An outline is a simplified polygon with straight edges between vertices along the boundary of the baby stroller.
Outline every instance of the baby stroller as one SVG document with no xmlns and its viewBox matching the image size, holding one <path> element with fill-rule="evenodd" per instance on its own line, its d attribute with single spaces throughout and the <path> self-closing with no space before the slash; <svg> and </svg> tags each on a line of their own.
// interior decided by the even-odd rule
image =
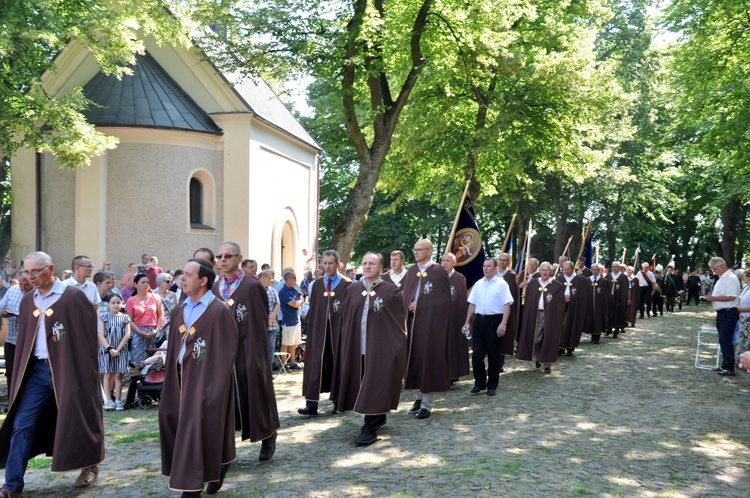
<svg viewBox="0 0 750 498">
<path fill-rule="evenodd" d="M 155 402 L 157 405 L 160 399 L 164 380 L 164 373 L 159 364 L 149 364 L 144 367 L 140 375 L 134 376 L 131 379 L 127 395 L 125 406 L 126 409 L 136 407 L 143 409 L 149 409 Z"/>
</svg>

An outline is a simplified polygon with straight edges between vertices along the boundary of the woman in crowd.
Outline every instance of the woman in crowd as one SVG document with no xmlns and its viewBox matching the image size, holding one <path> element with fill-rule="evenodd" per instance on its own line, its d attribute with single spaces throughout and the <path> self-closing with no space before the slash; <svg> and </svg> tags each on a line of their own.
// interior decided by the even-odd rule
<svg viewBox="0 0 750 498">
<path fill-rule="evenodd" d="M 140 273 L 134 278 L 135 290 L 132 297 L 126 301 L 126 312 L 131 317 L 132 321 L 137 327 L 132 330 L 131 359 L 132 365 L 138 365 L 148 357 L 147 349 L 153 346 L 153 340 L 156 334 L 156 330 L 163 325 L 164 311 L 160 296 L 150 291 L 148 275 Z M 135 368 L 135 375 L 140 375 L 140 368 Z"/>
<path fill-rule="evenodd" d="M 744 284 L 739 297 L 739 305 L 738 310 L 740 315 L 739 320 L 738 340 L 735 349 L 735 364 L 739 365 L 740 361 L 740 355 L 750 350 L 750 273 L 741 270 L 737 270 L 737 276 L 741 278 L 741 282 Z"/>
</svg>

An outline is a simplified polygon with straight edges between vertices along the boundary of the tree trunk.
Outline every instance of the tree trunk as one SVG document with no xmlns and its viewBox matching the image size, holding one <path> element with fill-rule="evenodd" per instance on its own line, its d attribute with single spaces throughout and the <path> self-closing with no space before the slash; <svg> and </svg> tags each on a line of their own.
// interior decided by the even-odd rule
<svg viewBox="0 0 750 498">
<path fill-rule="evenodd" d="M 555 217 L 556 221 L 555 244 L 555 248 L 553 258 L 553 263 L 557 263 L 559 256 L 562 256 L 567 242 L 566 233 L 569 206 L 566 199 L 561 199 L 559 210 Z"/>
<path fill-rule="evenodd" d="M 722 206 L 721 212 L 722 224 L 722 240 L 721 242 L 722 256 L 730 268 L 734 265 L 735 250 L 738 232 L 738 228 L 739 222 L 744 212 L 742 204 L 739 199 L 735 198 Z"/>
</svg>

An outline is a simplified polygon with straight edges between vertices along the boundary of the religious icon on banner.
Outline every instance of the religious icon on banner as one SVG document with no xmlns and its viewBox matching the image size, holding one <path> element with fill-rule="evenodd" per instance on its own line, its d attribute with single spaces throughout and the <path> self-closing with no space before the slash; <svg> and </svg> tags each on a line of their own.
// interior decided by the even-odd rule
<svg viewBox="0 0 750 498">
<path fill-rule="evenodd" d="M 462 266 L 467 264 L 473 260 L 479 254 L 482 247 L 482 241 L 480 233 L 476 229 L 470 228 L 464 228 L 457 231 L 454 239 L 453 248 L 453 252 L 456 258 L 456 266 Z"/>
</svg>

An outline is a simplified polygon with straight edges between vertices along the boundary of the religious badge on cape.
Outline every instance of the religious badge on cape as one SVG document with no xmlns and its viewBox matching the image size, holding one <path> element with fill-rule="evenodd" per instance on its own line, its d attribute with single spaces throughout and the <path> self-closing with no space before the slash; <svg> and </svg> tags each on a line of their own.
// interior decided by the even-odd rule
<svg viewBox="0 0 750 498">
<path fill-rule="evenodd" d="M 63 325 L 59 322 L 55 322 L 52 328 L 52 338 L 53 342 L 59 342 L 63 340 L 66 332 Z"/>
<path fill-rule="evenodd" d="M 576 295 L 577 291 L 577 289 L 576 288 L 571 286 L 571 290 L 570 288 L 571 295 Z"/>
<path fill-rule="evenodd" d="M 451 284 L 450 289 L 451 297 L 454 297 L 456 293 L 455 287 L 452 285 Z"/>
<path fill-rule="evenodd" d="M 433 285 L 432 282 L 428 281 L 425 285 L 423 289 L 423 294 L 426 295 L 430 295 L 433 289 Z"/>
<path fill-rule="evenodd" d="M 332 304 L 333 310 L 336 314 L 339 310 L 341 305 L 341 302 L 337 299 L 335 300 L 334 300 Z"/>
<path fill-rule="evenodd" d="M 206 343 L 203 338 L 199 337 L 194 344 L 192 353 L 192 357 L 198 361 L 202 361 L 205 357 Z"/>
<path fill-rule="evenodd" d="M 546 299 L 546 302 L 550 303 L 552 301 L 553 297 L 554 296 L 550 293 L 548 293 L 545 299 Z"/>
<path fill-rule="evenodd" d="M 618 282 L 615 286 L 616 289 L 619 289 L 620 288 L 620 284 Z"/>
<path fill-rule="evenodd" d="M 384 303 L 382 299 L 380 297 L 376 297 L 373 303 L 373 311 L 377 312 L 381 312 L 384 307 Z"/>
<path fill-rule="evenodd" d="M 599 295 L 601 292 L 601 288 L 599 287 L 597 287 L 596 290 Z"/>
<path fill-rule="evenodd" d="M 236 319 L 238 323 L 242 323 L 246 321 L 248 315 L 247 308 L 244 304 L 238 304 L 235 311 Z"/>
</svg>

